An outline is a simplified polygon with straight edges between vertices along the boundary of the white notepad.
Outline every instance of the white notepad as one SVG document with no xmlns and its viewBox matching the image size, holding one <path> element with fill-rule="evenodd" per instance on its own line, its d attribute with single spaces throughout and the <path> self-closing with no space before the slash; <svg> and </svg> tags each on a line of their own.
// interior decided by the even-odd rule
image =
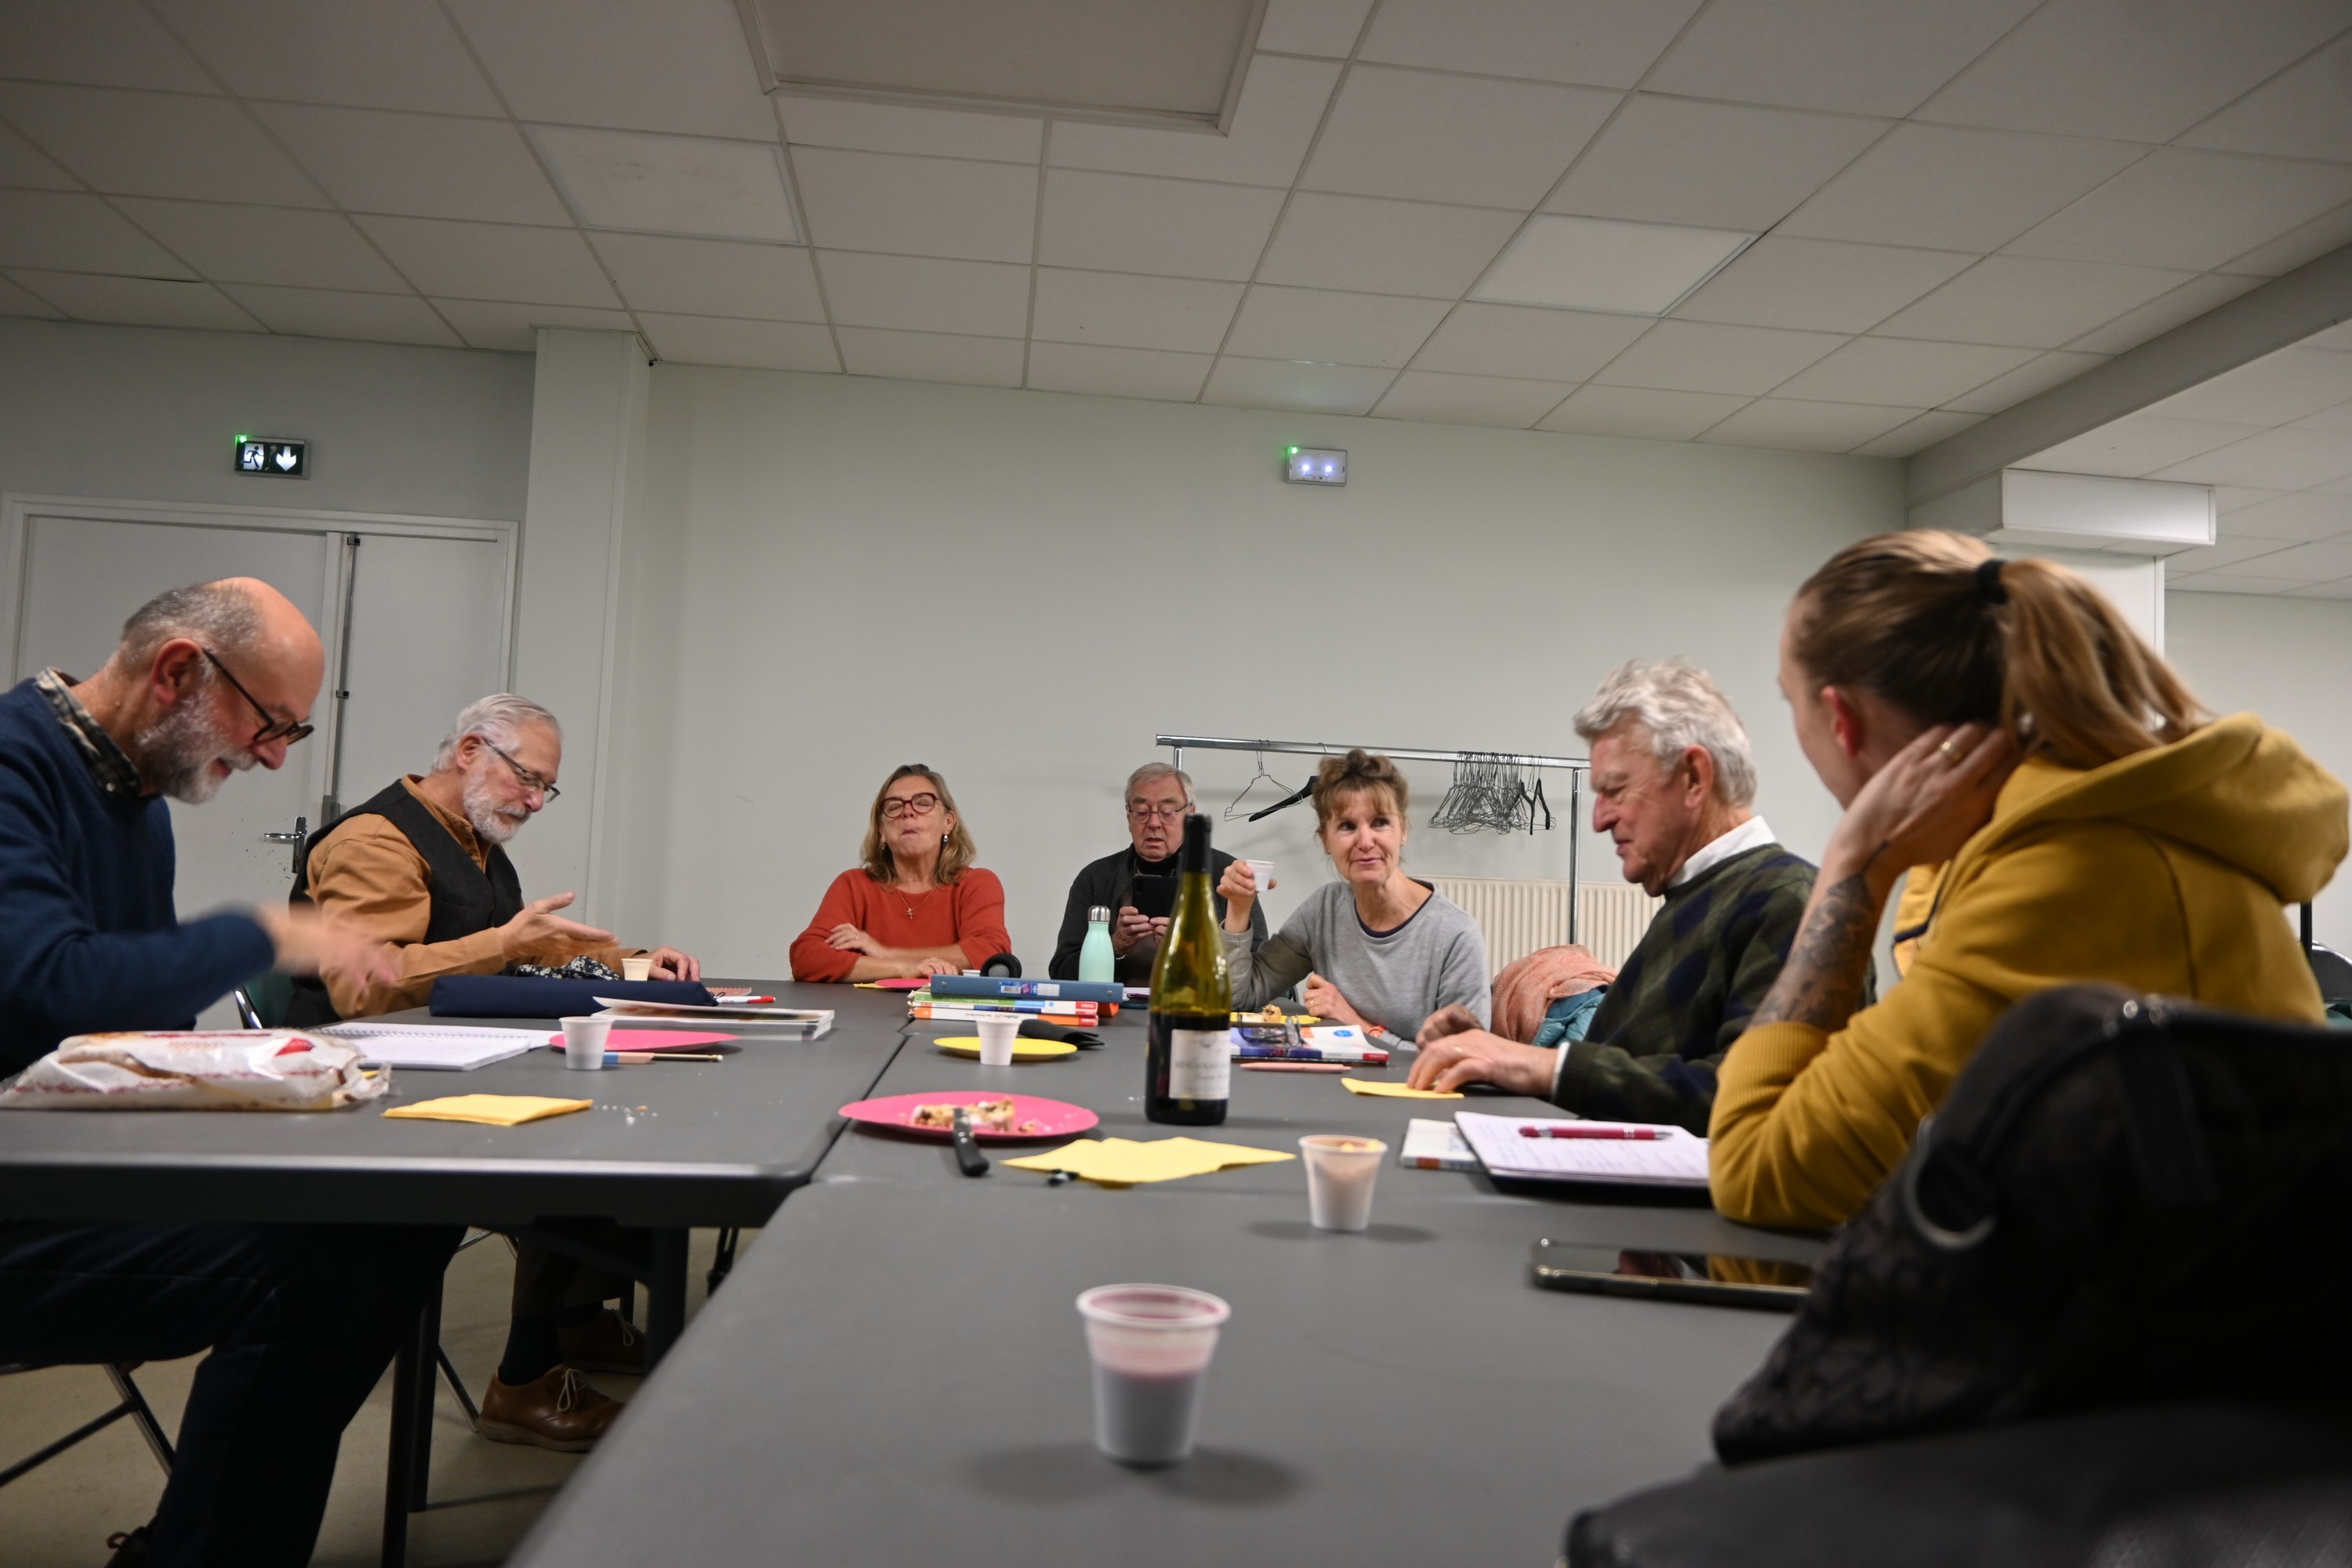
<svg viewBox="0 0 2352 1568">
<path fill-rule="evenodd" d="M 1708 1141 L 1675 1127 L 1653 1127 L 1643 1124 L 1499 1116 L 1460 1111 L 1454 1121 L 1491 1176 L 1511 1179 L 1564 1181 L 1705 1188 L 1708 1180 Z M 1521 1128 L 1553 1126 L 1602 1129 L 1635 1128 L 1666 1134 L 1664 1138 L 1633 1140 L 1523 1136 Z"/>
<path fill-rule="evenodd" d="M 432 1070 L 469 1070 L 520 1055 L 550 1039 L 545 1031 L 527 1029 L 352 1021 L 309 1031 L 346 1041 L 362 1051 L 366 1060 L 399 1068 Z"/>
</svg>

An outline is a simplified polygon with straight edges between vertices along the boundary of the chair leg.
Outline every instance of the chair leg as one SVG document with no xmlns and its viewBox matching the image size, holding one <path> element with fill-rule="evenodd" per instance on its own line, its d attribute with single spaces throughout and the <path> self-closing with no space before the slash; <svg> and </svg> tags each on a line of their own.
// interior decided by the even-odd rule
<svg viewBox="0 0 2352 1568">
<path fill-rule="evenodd" d="M 436 1344 L 436 1355 L 441 1373 L 466 1414 L 469 1424 L 477 1423 L 479 1412 L 444 1347 Z"/>
<path fill-rule="evenodd" d="M 4 1487 L 77 1445 L 131 1412 L 128 1404 L 121 1404 L 0 1472 L 0 1487 Z"/>
<path fill-rule="evenodd" d="M 120 1364 L 109 1364 L 105 1369 L 122 1404 L 133 1419 L 159 1465 L 169 1477 L 176 1461 L 173 1447 L 163 1432 L 149 1404 L 125 1367 Z"/>
<path fill-rule="evenodd" d="M 706 1278 L 708 1294 L 715 1294 L 719 1286 L 730 1274 L 736 1257 L 739 1230 L 733 1227 L 726 1227 L 719 1230 L 714 1262 Z"/>
<path fill-rule="evenodd" d="M 419 1319 L 410 1372 L 414 1384 L 415 1412 L 409 1435 L 412 1445 L 407 1507 L 413 1513 L 428 1508 L 434 1400 L 440 1348 L 439 1342 L 443 1291 L 437 1283 L 427 1298 Z"/>
</svg>

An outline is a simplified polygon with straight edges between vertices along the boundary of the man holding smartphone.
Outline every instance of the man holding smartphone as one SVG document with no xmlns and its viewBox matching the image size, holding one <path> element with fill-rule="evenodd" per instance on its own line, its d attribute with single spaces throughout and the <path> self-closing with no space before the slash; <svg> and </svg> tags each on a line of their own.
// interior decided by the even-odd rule
<svg viewBox="0 0 2352 1568">
<path fill-rule="evenodd" d="M 1129 847 L 1086 865 L 1073 881 L 1048 974 L 1055 979 L 1076 980 L 1091 908 L 1112 910 L 1111 936 L 1117 981 L 1131 985 L 1148 985 L 1172 907 L 1184 816 L 1194 810 L 1190 777 L 1166 762 L 1154 762 L 1139 768 L 1129 778 L 1124 794 Z M 1263 900 L 1252 911 L 1252 947 L 1266 940 Z M 1213 849 L 1211 873 L 1212 886 L 1235 857 Z M 1219 921 L 1224 917 L 1224 900 L 1215 900 Z"/>
</svg>

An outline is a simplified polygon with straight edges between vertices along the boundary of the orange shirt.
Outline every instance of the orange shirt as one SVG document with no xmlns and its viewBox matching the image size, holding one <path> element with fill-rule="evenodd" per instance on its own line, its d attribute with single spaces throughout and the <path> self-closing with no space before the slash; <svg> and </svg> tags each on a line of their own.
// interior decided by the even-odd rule
<svg viewBox="0 0 2352 1568">
<path fill-rule="evenodd" d="M 861 953 L 831 946 L 826 938 L 835 927 L 846 922 L 865 931 L 884 946 L 897 949 L 960 946 L 971 969 L 1013 948 L 1004 922 L 1004 893 L 994 873 L 971 867 L 954 883 L 920 895 L 907 895 L 873 879 L 861 868 L 845 871 L 831 883 L 811 924 L 791 945 L 793 978 L 804 982 L 845 981 Z"/>
</svg>

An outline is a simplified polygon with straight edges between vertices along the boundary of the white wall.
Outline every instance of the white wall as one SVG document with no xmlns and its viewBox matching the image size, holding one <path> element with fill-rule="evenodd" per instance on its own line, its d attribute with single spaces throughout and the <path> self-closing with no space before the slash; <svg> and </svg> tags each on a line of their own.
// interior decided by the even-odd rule
<svg viewBox="0 0 2352 1568">
<path fill-rule="evenodd" d="M 0 491 L 510 520 L 523 516 L 530 437 L 531 356 L 280 337 L 0 319 Z M 311 438 L 313 477 L 301 481 L 256 479 L 231 471 L 231 444 L 238 433 Z"/>
<path fill-rule="evenodd" d="M 1118 786 L 1160 731 L 1579 752 L 1569 715 L 1617 661 L 1682 653 L 1711 668 L 1756 731 L 1765 811 L 1794 848 L 1817 854 L 1835 812 L 1795 746 L 1772 681 L 1778 619 L 1794 585 L 1840 544 L 1903 521 L 1897 466 L 1890 462 L 664 364 L 654 370 L 648 506 L 629 526 L 608 820 L 609 919 L 630 940 L 675 942 L 731 973 L 777 974 L 827 880 L 853 862 L 867 805 L 890 765 L 923 760 L 947 773 L 989 866 L 1006 878 L 1016 950 L 1042 969 L 1074 870 L 1124 843 Z M 1564 876 L 1568 836 L 1460 838 L 1416 826 L 1406 863 L 1424 873 Z M 1253 827 L 1219 823 L 1221 846 L 1283 862 L 1276 917 L 1328 876 L 1303 806 Z M 1351 484 L 1329 492 L 1280 482 L 1280 450 L 1290 441 L 1349 448 Z M 1250 777 L 1249 757 L 1188 757 L 1213 814 Z M 1446 773 L 1414 773 L 1416 824 L 1436 805 Z M 1587 836 L 1585 873 L 1613 880 L 1614 857 Z M 1270 772 L 1296 784 L 1307 760 L 1269 758 Z M 1564 780 L 1547 789 L 1565 822 Z"/>
<path fill-rule="evenodd" d="M 2340 778 L 2352 780 L 2352 603 L 2177 591 L 2168 595 L 2168 655 L 2207 706 L 2222 714 L 2250 710 L 2291 734 L 2321 763 Z M 2314 903 L 2317 938 L 2340 952 L 2352 952 L 2352 875 L 2342 870 Z"/>
</svg>

